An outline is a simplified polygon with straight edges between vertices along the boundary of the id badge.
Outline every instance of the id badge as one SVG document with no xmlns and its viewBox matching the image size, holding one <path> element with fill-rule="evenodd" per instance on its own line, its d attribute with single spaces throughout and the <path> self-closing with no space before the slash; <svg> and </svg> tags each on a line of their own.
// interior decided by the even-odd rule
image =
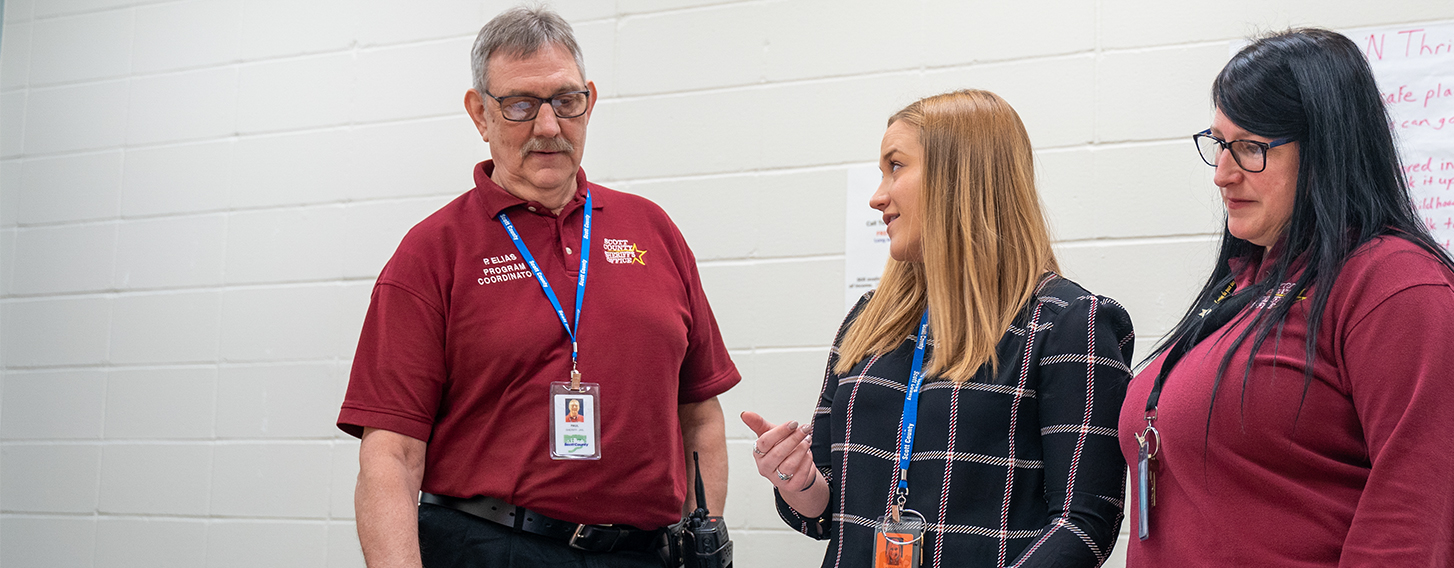
<svg viewBox="0 0 1454 568">
<path fill-rule="evenodd" d="M 601 422 L 599 398 L 599 383 L 579 383 L 580 389 L 571 389 L 571 382 L 559 381 L 550 383 L 550 402 L 551 458 L 559 460 L 596 460 L 601 458 L 600 434 Z"/>
<path fill-rule="evenodd" d="M 1146 540 L 1149 535 L 1149 468 L 1148 445 L 1144 438 L 1138 435 L 1137 481 L 1136 483 L 1137 499 L 1138 536 L 1140 540 Z"/>
<path fill-rule="evenodd" d="M 1149 536 L 1149 510 L 1156 505 L 1155 469 L 1156 465 L 1155 460 L 1161 444 L 1158 430 L 1149 424 L 1148 418 L 1148 425 L 1144 431 L 1134 435 L 1138 445 L 1137 473 L 1136 490 L 1137 499 L 1138 535 L 1140 540 L 1146 540 Z"/>
<path fill-rule="evenodd" d="M 917 568 L 921 565 L 924 524 L 923 518 L 914 511 L 906 509 L 903 513 L 912 513 L 918 517 L 912 518 L 903 515 L 898 523 L 885 516 L 878 519 L 878 529 L 875 534 L 874 568 Z"/>
</svg>

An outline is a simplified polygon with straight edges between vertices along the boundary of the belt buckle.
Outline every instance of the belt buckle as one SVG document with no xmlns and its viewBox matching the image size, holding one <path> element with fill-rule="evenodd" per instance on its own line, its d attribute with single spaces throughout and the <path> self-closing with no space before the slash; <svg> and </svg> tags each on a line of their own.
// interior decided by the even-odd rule
<svg viewBox="0 0 1454 568">
<path fill-rule="evenodd" d="M 583 531 L 589 527 L 597 527 L 594 525 L 579 524 L 570 538 L 568 544 L 571 548 L 588 551 L 597 552 L 609 552 L 616 544 L 620 537 L 619 532 L 608 547 L 603 550 L 599 550 L 583 546 L 578 543 Z M 612 525 L 600 525 L 603 527 L 609 527 Z"/>
</svg>

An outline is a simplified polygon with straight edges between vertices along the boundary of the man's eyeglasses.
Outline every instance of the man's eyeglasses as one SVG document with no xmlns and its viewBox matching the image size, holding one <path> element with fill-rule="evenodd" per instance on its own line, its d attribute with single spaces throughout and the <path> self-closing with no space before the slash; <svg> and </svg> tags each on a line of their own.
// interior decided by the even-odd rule
<svg viewBox="0 0 1454 568">
<path fill-rule="evenodd" d="M 507 120 L 517 122 L 526 122 L 534 120 L 543 104 L 550 104 L 556 117 L 564 119 L 579 117 L 587 111 L 590 90 L 583 90 L 563 93 L 548 98 L 544 98 L 527 95 L 518 95 L 499 97 L 486 91 L 485 94 L 499 103 L 502 115 Z"/>
<path fill-rule="evenodd" d="M 1272 148 L 1295 141 L 1291 138 L 1281 138 L 1267 143 L 1250 140 L 1241 140 L 1225 141 L 1211 134 L 1210 128 L 1192 136 L 1194 141 L 1204 162 L 1211 166 L 1216 167 L 1220 152 L 1225 149 L 1230 151 L 1235 161 L 1241 168 L 1250 173 L 1262 172 L 1266 166 L 1266 152 Z"/>
</svg>

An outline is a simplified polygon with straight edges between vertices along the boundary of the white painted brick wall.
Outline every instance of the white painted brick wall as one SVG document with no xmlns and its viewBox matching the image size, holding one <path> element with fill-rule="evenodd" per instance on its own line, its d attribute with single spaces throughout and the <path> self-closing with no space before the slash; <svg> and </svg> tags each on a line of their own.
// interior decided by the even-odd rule
<svg viewBox="0 0 1454 568">
<path fill-rule="evenodd" d="M 270 209 L 235 213 L 230 219 L 228 227 L 227 279 L 228 283 L 254 283 L 296 280 L 320 280 L 339 276 L 342 248 L 343 208 L 333 205 Z"/>
<path fill-rule="evenodd" d="M 239 54 L 239 17 L 243 0 L 191 0 L 138 7 L 134 13 L 134 37 L 130 39 L 132 74 L 144 74 L 218 65 L 235 61 Z"/>
<path fill-rule="evenodd" d="M 209 512 L 209 498 L 214 452 L 221 450 L 205 443 L 128 443 L 107 445 L 103 449 L 98 511 L 104 514 L 133 515 L 206 516 Z"/>
<path fill-rule="evenodd" d="M 106 412 L 104 426 L 106 438 L 114 440 L 137 440 L 158 439 L 181 440 L 210 440 L 216 438 L 215 421 L 218 381 L 218 370 L 214 364 L 160 368 L 137 367 L 110 370 L 106 375 L 104 386 Z M 209 471 L 204 477 L 211 479 Z"/>
<path fill-rule="evenodd" d="M 96 549 L 99 553 L 95 558 L 95 568 L 178 568 L 206 566 L 207 538 L 207 525 L 204 521 L 174 519 L 155 517 L 116 517 L 101 519 L 95 526 Z"/>
<path fill-rule="evenodd" d="M 174 216 L 137 220 L 122 224 L 119 229 L 115 254 L 116 264 L 114 283 L 117 288 L 134 290 L 145 289 L 215 286 L 222 283 L 227 238 L 228 220 L 223 213 L 190 216 Z"/>
<path fill-rule="evenodd" d="M 63 293 L 72 292 L 101 291 L 111 287 L 115 243 L 116 225 L 113 221 L 99 224 L 74 225 L 37 228 L 18 233 L 13 259 L 17 276 L 13 278 L 12 286 L 15 293 L 34 295 L 51 291 Z"/>
<path fill-rule="evenodd" d="M 761 80 L 765 35 L 764 22 L 770 18 L 763 3 L 748 2 L 625 18 L 617 25 L 615 58 L 622 63 L 616 70 L 617 91 L 624 96 L 753 84 Z"/>
<path fill-rule="evenodd" d="M 67 296 L 42 299 L 16 299 L 5 302 L 0 317 L 0 328 L 4 329 L 0 337 L 4 350 L 3 356 L 6 369 L 49 366 L 59 367 L 105 365 L 107 357 L 111 303 L 108 298 L 92 296 Z"/>
<path fill-rule="evenodd" d="M 356 88 L 339 94 L 353 98 L 353 120 L 363 123 L 463 113 L 463 92 L 469 85 L 469 51 L 473 41 L 472 37 L 458 37 L 424 43 L 364 49 L 358 51 Z"/>
<path fill-rule="evenodd" d="M 16 222 L 29 225 L 70 221 L 77 221 L 115 218 L 119 208 L 123 154 L 118 149 L 96 153 L 76 154 L 19 162 L 21 191 L 15 196 Z"/>
<path fill-rule="evenodd" d="M 16 3 L 19 10 L 26 14 L 30 14 L 35 18 L 40 19 L 94 12 L 118 8 L 141 3 L 155 3 L 156 0 L 150 0 L 150 2 L 136 2 L 125 0 L 65 0 L 59 1 L 37 0 L 23 0 Z"/>
<path fill-rule="evenodd" d="M 421 10 L 415 5 L 389 0 L 361 0 L 353 11 L 347 8 L 308 14 L 314 18 L 309 24 L 322 25 L 338 19 L 338 14 L 352 11 L 357 14 L 357 29 L 356 36 L 346 32 L 341 36 L 346 43 L 353 41 L 365 46 L 397 44 L 452 37 L 471 37 L 485 21 L 510 4 L 502 2 L 483 2 L 471 0 L 441 0 L 431 3 L 429 9 Z M 468 79 L 469 73 L 467 69 L 463 76 Z"/>
<path fill-rule="evenodd" d="M 42 156 L 59 152 L 122 146 L 126 138 L 127 120 L 127 105 L 122 102 L 130 99 L 129 82 L 122 80 L 77 85 L 34 89 L 20 92 L 26 95 L 22 102 L 24 106 L 20 113 L 22 129 L 15 132 L 24 134 L 23 151 L 26 155 Z"/>
<path fill-rule="evenodd" d="M 219 328 L 221 293 L 216 291 L 187 291 L 128 295 L 117 297 L 112 305 L 112 330 L 108 361 L 115 365 L 197 363 L 215 362 L 218 354 L 217 336 Z"/>
<path fill-rule="evenodd" d="M 345 51 L 355 43 L 354 29 L 357 16 L 356 3 L 345 0 L 321 0 L 306 2 L 295 2 L 287 0 L 244 0 L 242 4 L 240 27 L 240 56 L 247 60 L 267 59 L 312 53 Z"/>
<path fill-rule="evenodd" d="M 1039 57 L 1090 52 L 1096 48 L 1098 35 L 1096 3 L 1073 0 L 1052 0 L 1026 5 L 1004 2 L 938 2 L 932 4 L 932 10 L 922 18 L 926 65 L 932 66 L 962 66 L 966 63 L 1021 60 Z M 1062 100 L 1073 98 L 1062 96 Z"/>
<path fill-rule="evenodd" d="M 49 517 L 8 514 L 0 518 L 0 538 L 4 538 L 4 546 L 0 548 L 0 563 L 9 566 L 92 566 L 96 555 L 97 522 L 88 516 Z M 70 546 L 53 546 L 62 542 Z"/>
<path fill-rule="evenodd" d="M 30 50 L 30 68 L 29 83 L 34 86 L 124 76 L 130 71 L 133 14 L 128 11 L 111 11 L 40 20 L 33 23 Z"/>
<path fill-rule="evenodd" d="M 130 104 L 127 108 L 126 142 L 130 145 L 139 145 L 213 138 L 233 134 L 236 129 L 238 82 L 238 68 L 230 67 L 208 68 L 171 74 L 143 76 L 132 79 L 130 83 Z"/>
<path fill-rule="evenodd" d="M 3 38 L 0 38 L 0 89 L 8 90 L 23 86 L 26 82 L 30 63 L 31 43 L 31 32 L 32 26 L 28 24 L 18 24 L 12 25 L 8 18 L 3 24 Z"/>
<path fill-rule="evenodd" d="M 98 509 L 98 486 L 102 445 L 95 443 L 17 443 L 0 448 L 0 487 L 4 487 L 4 493 L 0 495 L 0 509 L 9 512 L 90 514 Z"/>
<path fill-rule="evenodd" d="M 325 566 L 328 561 L 330 525 L 322 522 L 290 521 L 227 520 L 214 522 L 207 527 L 206 566 L 221 568 L 253 568 L 257 566 L 273 566 L 283 568 L 311 568 Z"/>
<path fill-rule="evenodd" d="M 316 419 L 316 409 L 328 405 L 341 398 L 338 364 L 331 362 L 309 362 L 293 364 L 248 366 L 223 369 L 219 377 L 217 398 L 231 403 L 218 409 L 216 420 L 216 433 L 219 438 L 255 439 L 318 439 L 332 437 L 337 428 L 332 424 Z"/>
<path fill-rule="evenodd" d="M 252 133 L 340 125 L 348 123 L 356 82 L 355 60 L 350 53 L 331 53 L 322 55 L 263 62 L 241 67 L 238 103 L 239 107 L 238 133 Z"/>
<path fill-rule="evenodd" d="M 6 0 L 0 43 L 0 538 L 0 565 L 7 567 L 299 566 L 360 567 L 352 504 L 358 443 L 333 427 L 374 277 L 410 226 L 472 185 L 469 167 L 488 153 L 462 109 L 470 44 L 480 25 L 513 1 L 497 0 Z M 887 115 L 920 96 L 968 86 L 996 90 L 1018 109 L 1037 148 L 1037 171 L 1064 272 L 1094 291 L 1119 299 L 1135 317 L 1142 355 L 1176 320 L 1209 266 L 1220 212 L 1208 170 L 1195 159 L 1186 138 L 1209 121 L 1209 81 L 1226 59 L 1228 40 L 1297 23 L 1344 28 L 1454 19 L 1454 4 L 1231 0 L 1217 5 L 1130 0 L 1014 2 L 779 0 L 557 0 L 552 4 L 574 24 L 600 95 L 584 165 L 594 179 L 656 200 L 675 218 L 698 256 L 707 292 L 745 381 L 723 397 L 733 473 L 727 510 L 741 566 L 814 566 L 825 546 L 790 532 L 776 516 L 767 483 L 755 475 L 739 411 L 753 409 L 778 422 L 810 418 L 829 342 L 841 319 L 843 191 L 848 167 L 874 161 Z"/>
<path fill-rule="evenodd" d="M 1035 147 L 1042 150 L 1089 144 L 1095 139 L 1096 118 L 1093 93 L 1096 77 L 1096 63 L 1093 55 L 1085 53 L 963 67 L 952 67 L 925 73 L 923 92 L 937 93 L 974 86 L 996 92 L 1016 108 Z"/>
<path fill-rule="evenodd" d="M 231 169 L 234 143 L 230 140 L 208 142 L 127 150 L 121 181 L 121 214 L 127 217 L 139 217 L 198 212 L 220 211 L 226 209 L 233 175 L 218 175 Z"/>
<path fill-rule="evenodd" d="M 812 78 L 842 76 L 919 67 L 926 53 L 923 47 L 924 36 L 920 22 L 924 17 L 925 6 L 921 3 L 877 2 L 873 0 L 802 0 L 804 1 L 767 3 L 765 12 L 766 42 L 761 49 L 767 53 L 764 77 L 771 82 Z M 826 118 L 836 113 L 807 112 L 803 114 Z M 811 108 L 790 103 L 784 107 L 800 111 Z M 815 30 L 804 34 L 808 21 Z M 822 108 L 839 108 L 831 101 Z M 856 94 L 855 89 L 845 94 Z"/>
<path fill-rule="evenodd" d="M 104 411 L 107 401 L 107 377 L 104 371 L 97 369 L 79 369 L 63 371 L 11 372 L 6 375 L 4 399 L 0 403 L 0 439 L 11 440 L 40 439 L 70 440 L 83 439 L 98 439 L 102 437 Z"/>
</svg>

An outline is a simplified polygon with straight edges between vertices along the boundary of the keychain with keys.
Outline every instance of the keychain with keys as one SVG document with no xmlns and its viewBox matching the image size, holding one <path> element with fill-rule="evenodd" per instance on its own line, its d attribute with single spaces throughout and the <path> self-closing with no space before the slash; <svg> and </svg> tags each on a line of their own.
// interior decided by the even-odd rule
<svg viewBox="0 0 1454 568">
<path fill-rule="evenodd" d="M 1155 475 L 1156 465 L 1155 459 L 1160 449 L 1159 431 L 1151 424 L 1154 420 L 1154 416 L 1148 416 L 1146 429 L 1139 433 L 1134 434 L 1138 447 L 1137 471 L 1138 531 L 1138 539 L 1145 540 L 1149 535 L 1149 511 L 1156 503 Z"/>
<path fill-rule="evenodd" d="M 1153 382 L 1145 407 L 1146 429 L 1134 435 L 1138 446 L 1136 489 L 1137 493 L 1138 538 L 1145 541 L 1149 536 L 1149 510 L 1156 505 L 1156 459 L 1162 444 L 1159 431 L 1155 427 L 1160 396 L 1171 371 L 1184 355 L 1199 341 L 1213 331 L 1224 326 L 1236 310 L 1223 310 L 1222 314 L 1202 323 L 1202 329 L 1195 334 L 1182 334 L 1165 352 L 1161 367 Z M 1232 276 L 1227 276 L 1226 285 L 1215 299 L 1200 306 L 1199 317 L 1206 318 L 1214 312 L 1218 305 L 1236 291 L 1238 284 Z"/>
</svg>

